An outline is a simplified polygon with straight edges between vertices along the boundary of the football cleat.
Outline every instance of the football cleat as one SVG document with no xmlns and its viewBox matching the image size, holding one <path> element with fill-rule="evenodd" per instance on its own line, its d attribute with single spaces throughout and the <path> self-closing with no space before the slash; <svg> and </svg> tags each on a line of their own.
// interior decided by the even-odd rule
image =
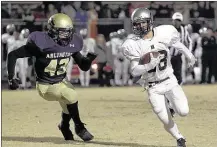
<svg viewBox="0 0 217 147">
<path fill-rule="evenodd" d="M 177 147 L 186 147 L 186 143 L 185 145 L 186 140 L 183 138 L 181 138 L 177 140 Z"/>
<path fill-rule="evenodd" d="M 84 141 L 89 141 L 93 139 L 95 137 L 91 134 L 90 133 L 84 126 L 84 124 L 79 124 L 81 125 L 75 125 L 75 131 L 78 136 Z"/>
<path fill-rule="evenodd" d="M 65 140 L 74 140 L 73 134 L 72 133 L 69 127 L 69 124 L 68 126 L 64 126 L 64 125 L 60 123 L 58 126 L 59 130 L 61 131 L 63 135 Z"/>
</svg>

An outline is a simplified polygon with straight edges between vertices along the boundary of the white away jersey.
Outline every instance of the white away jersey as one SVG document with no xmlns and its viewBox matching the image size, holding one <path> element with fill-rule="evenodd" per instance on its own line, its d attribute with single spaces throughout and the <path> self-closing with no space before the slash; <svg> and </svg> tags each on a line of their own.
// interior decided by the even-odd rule
<svg viewBox="0 0 217 147">
<path fill-rule="evenodd" d="M 13 50 L 12 47 L 13 49 L 14 40 L 15 42 L 15 37 L 12 35 L 8 35 L 10 34 L 6 33 L 2 35 L 2 43 L 8 44 L 7 45 L 8 53 Z"/>
<path fill-rule="evenodd" d="M 112 53 L 115 57 L 117 55 L 120 49 L 123 42 L 121 39 L 117 38 L 112 38 L 111 41 L 111 45 Z"/>
<path fill-rule="evenodd" d="M 159 51 L 162 55 L 163 56 L 158 66 L 155 68 L 146 73 L 142 75 L 142 80 L 147 82 L 151 82 L 161 80 L 173 74 L 173 71 L 170 60 L 171 58 L 170 53 L 168 47 L 180 40 L 179 34 L 177 30 L 171 25 L 160 25 L 162 26 L 155 27 L 153 30 L 154 34 L 153 38 L 149 39 L 142 39 L 138 37 L 133 37 L 135 38 L 128 39 L 124 42 L 122 46 L 124 49 L 124 55 L 131 61 L 134 59 L 139 59 L 144 55 L 149 52 L 154 51 Z"/>
</svg>

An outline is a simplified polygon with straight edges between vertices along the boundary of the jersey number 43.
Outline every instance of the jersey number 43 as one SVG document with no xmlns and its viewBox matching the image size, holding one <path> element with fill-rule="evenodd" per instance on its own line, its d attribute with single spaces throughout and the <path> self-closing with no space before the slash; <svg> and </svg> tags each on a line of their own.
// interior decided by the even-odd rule
<svg viewBox="0 0 217 147">
<path fill-rule="evenodd" d="M 48 74 L 51 76 L 55 76 L 63 74 L 66 72 L 66 68 L 68 63 L 70 59 L 68 58 L 64 59 L 54 59 L 50 61 L 49 65 L 45 68 L 44 72 L 50 73 Z"/>
</svg>

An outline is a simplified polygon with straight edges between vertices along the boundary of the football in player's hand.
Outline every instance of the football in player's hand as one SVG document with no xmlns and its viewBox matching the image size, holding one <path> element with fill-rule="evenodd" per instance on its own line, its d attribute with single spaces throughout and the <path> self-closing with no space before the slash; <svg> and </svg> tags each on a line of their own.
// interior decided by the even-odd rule
<svg viewBox="0 0 217 147">
<path fill-rule="evenodd" d="M 141 64 L 141 65 L 149 63 L 151 60 L 151 53 L 153 56 L 153 58 L 157 58 L 160 54 L 159 52 L 149 52 L 147 53 L 140 58 L 139 64 Z"/>
</svg>

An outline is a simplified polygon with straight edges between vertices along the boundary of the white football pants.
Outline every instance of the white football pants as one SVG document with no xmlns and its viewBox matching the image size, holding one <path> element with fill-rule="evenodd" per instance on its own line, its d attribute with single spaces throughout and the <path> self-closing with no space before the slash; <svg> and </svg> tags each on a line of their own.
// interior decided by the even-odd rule
<svg viewBox="0 0 217 147">
<path fill-rule="evenodd" d="M 15 69 L 15 75 L 17 75 L 17 73 L 18 73 L 21 80 L 21 85 L 19 85 L 23 88 L 26 88 L 26 82 L 27 74 L 28 62 L 28 58 L 19 58 L 18 60 L 17 58 Z"/>
<path fill-rule="evenodd" d="M 186 116 L 189 112 L 188 100 L 187 99 L 181 87 L 178 85 L 177 80 L 173 74 L 169 79 L 148 89 L 148 91 L 149 101 L 152 107 L 154 112 L 158 117 L 160 120 L 164 125 L 165 130 L 171 134 L 175 139 L 178 139 L 183 137 L 180 133 L 177 126 L 173 120 L 172 121 L 172 117 L 168 108 L 168 105 L 167 98 L 170 102 L 175 112 L 181 116 Z"/>
<path fill-rule="evenodd" d="M 128 61 L 125 57 L 123 62 L 119 61 L 116 57 L 114 61 L 115 73 L 115 81 L 116 85 L 127 85 L 129 77 L 129 73 L 128 72 L 130 64 L 129 59 Z M 122 77 L 122 81 L 121 79 Z"/>
<path fill-rule="evenodd" d="M 79 79 L 82 87 L 89 87 L 90 79 L 90 70 L 86 71 L 82 71 L 79 67 Z"/>
</svg>

